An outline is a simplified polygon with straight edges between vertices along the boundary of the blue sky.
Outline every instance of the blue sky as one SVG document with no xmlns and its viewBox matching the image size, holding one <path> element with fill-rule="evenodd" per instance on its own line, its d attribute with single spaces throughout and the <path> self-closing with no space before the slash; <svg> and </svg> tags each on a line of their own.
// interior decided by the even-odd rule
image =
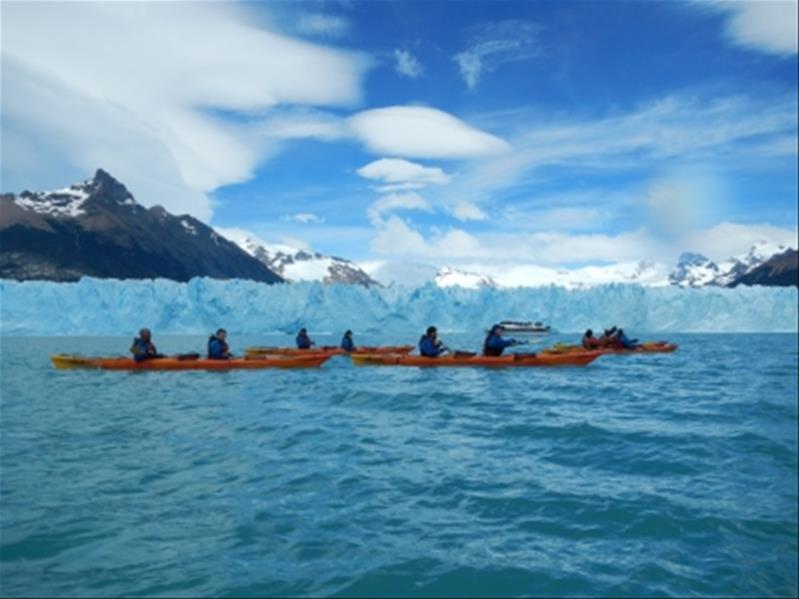
<svg viewBox="0 0 799 599">
<path fill-rule="evenodd" d="M 570 266 L 648 259 L 670 261 L 682 250 L 695 249 L 719 259 L 744 250 L 759 238 L 797 245 L 797 87 L 796 2 L 394 2 L 145 3 L 52 5 L 3 3 L 3 191 L 63 186 L 102 165 L 127 184 L 142 203 L 191 213 L 223 229 L 244 229 L 269 242 L 288 242 L 359 260 L 403 260 L 484 267 L 515 262 Z M 95 43 L 78 43 L 83 26 Z"/>
</svg>

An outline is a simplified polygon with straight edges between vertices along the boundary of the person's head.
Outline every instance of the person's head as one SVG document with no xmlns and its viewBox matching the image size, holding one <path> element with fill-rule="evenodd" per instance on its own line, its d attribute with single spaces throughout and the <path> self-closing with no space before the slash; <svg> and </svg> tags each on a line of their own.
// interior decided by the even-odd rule
<svg viewBox="0 0 799 599">
<path fill-rule="evenodd" d="M 150 341 L 151 337 L 151 331 L 147 328 L 141 328 L 139 332 L 139 338 L 144 341 Z"/>
<path fill-rule="evenodd" d="M 618 329 L 616 333 L 618 336 L 622 336 L 624 333 L 622 329 Z"/>
<path fill-rule="evenodd" d="M 587 329 L 584 336 L 588 338 L 593 337 L 593 332 L 591 329 Z"/>
<path fill-rule="evenodd" d="M 221 328 L 217 330 L 216 335 L 217 338 L 224 341 L 226 338 L 227 333 L 225 329 Z"/>
<path fill-rule="evenodd" d="M 437 335 L 437 330 L 435 326 L 429 326 L 426 331 L 427 336 L 432 337 L 436 337 Z"/>
<path fill-rule="evenodd" d="M 301 328 L 299 332 L 300 335 L 307 335 L 307 331 L 306 328 Z"/>
<path fill-rule="evenodd" d="M 349 338 L 352 337 L 353 333 L 351 330 L 347 330 L 344 335 L 344 336 Z"/>
<path fill-rule="evenodd" d="M 502 326 L 498 324 L 494 324 L 491 328 L 491 334 L 494 335 L 500 335 L 503 331 Z"/>
<path fill-rule="evenodd" d="M 611 335 L 611 330 L 609 329 L 605 329 L 603 333 L 604 336 L 607 337 Z"/>
</svg>

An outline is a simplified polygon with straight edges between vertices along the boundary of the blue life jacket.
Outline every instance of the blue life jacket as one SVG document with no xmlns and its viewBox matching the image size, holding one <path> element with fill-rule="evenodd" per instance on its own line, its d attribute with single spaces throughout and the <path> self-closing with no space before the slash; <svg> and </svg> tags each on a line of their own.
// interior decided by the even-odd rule
<svg viewBox="0 0 799 599">
<path fill-rule="evenodd" d="M 486 356 L 501 356 L 505 348 L 514 344 L 516 340 L 505 340 L 500 335 L 494 334 L 489 334 L 484 342 L 483 353 Z"/>
<path fill-rule="evenodd" d="M 350 352 L 354 351 L 356 347 L 351 337 L 343 336 L 341 343 L 341 348 L 346 351 Z"/>
<path fill-rule="evenodd" d="M 139 338 L 134 338 L 134 340 L 130 350 L 133 355 L 133 359 L 138 362 L 154 357 L 157 354 L 155 346 L 151 342 L 147 342 Z"/>
<path fill-rule="evenodd" d="M 431 337 L 424 334 L 419 341 L 419 350 L 421 355 L 427 357 L 438 357 L 442 351 L 442 342 L 439 340 L 434 343 Z"/>
<path fill-rule="evenodd" d="M 304 335 L 298 334 L 296 338 L 296 344 L 299 349 L 309 349 L 312 345 L 311 340 L 307 334 Z"/>
<path fill-rule="evenodd" d="M 208 359 L 228 359 L 228 346 L 226 342 L 214 336 L 210 336 L 208 343 Z"/>
<path fill-rule="evenodd" d="M 626 349 L 634 349 L 638 346 L 637 339 L 630 340 L 625 334 L 617 335 L 617 336 L 622 345 Z"/>
</svg>

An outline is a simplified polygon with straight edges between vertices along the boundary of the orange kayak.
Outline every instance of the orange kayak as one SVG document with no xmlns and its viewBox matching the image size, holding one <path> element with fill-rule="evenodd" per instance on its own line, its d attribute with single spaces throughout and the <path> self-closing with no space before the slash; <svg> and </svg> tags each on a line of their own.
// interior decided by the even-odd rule
<svg viewBox="0 0 799 599">
<path fill-rule="evenodd" d="M 331 356 L 317 353 L 306 356 L 280 356 L 251 359 L 210 360 L 205 358 L 183 359 L 172 357 L 156 358 L 138 362 L 130 358 L 122 357 L 116 358 L 88 357 L 63 354 L 51 356 L 51 360 L 57 369 L 83 369 L 128 370 L 132 371 L 145 370 L 222 370 L 245 369 L 284 368 L 312 368 L 321 366 Z"/>
<path fill-rule="evenodd" d="M 352 354 L 353 362 L 357 365 L 376 365 L 422 367 L 540 367 L 567 366 L 585 366 L 600 356 L 602 352 L 583 351 L 559 354 L 512 354 L 497 357 L 479 356 L 444 356 L 436 358 L 394 354 Z"/>
<path fill-rule="evenodd" d="M 349 353 L 337 346 L 321 346 L 308 349 L 302 349 L 287 347 L 250 347 L 246 348 L 245 352 L 248 357 L 252 357 L 266 355 L 276 355 L 299 356 L 306 355 L 310 353 L 319 353 L 329 355 L 343 355 Z M 400 346 L 363 346 L 357 347 L 354 353 L 385 354 L 408 354 L 413 350 L 413 346 L 409 345 L 402 345 Z"/>
<path fill-rule="evenodd" d="M 662 341 L 657 342 L 647 342 L 634 349 L 612 348 L 599 348 L 595 350 L 589 350 L 599 352 L 603 354 L 626 354 L 653 353 L 670 353 L 675 351 L 679 345 Z M 578 353 L 586 351 L 582 346 L 576 345 L 557 345 L 553 347 L 540 350 L 540 353 L 548 355 L 560 355 Z"/>
</svg>

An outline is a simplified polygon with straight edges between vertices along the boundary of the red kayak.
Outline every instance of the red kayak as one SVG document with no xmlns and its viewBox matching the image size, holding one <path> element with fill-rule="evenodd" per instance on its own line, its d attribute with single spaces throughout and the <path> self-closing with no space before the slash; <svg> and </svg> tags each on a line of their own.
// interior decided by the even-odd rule
<svg viewBox="0 0 799 599">
<path fill-rule="evenodd" d="M 304 356 L 283 356 L 267 357 L 256 359 L 244 359 L 212 360 L 204 358 L 184 358 L 174 357 L 154 358 L 137 362 L 131 358 L 123 357 L 116 358 L 88 357 L 63 354 L 51 356 L 51 360 L 57 369 L 91 369 L 136 371 L 141 370 L 167 370 L 171 371 L 186 370 L 223 370 L 246 369 L 287 368 L 313 368 L 321 366 L 331 356 L 317 353 Z"/>
<path fill-rule="evenodd" d="M 679 345 L 662 341 L 657 342 L 646 342 L 634 349 L 616 348 L 609 347 L 603 348 L 599 348 L 589 351 L 596 351 L 605 354 L 629 354 L 652 353 L 671 353 L 678 349 Z M 557 345 L 551 348 L 542 349 L 540 353 L 550 355 L 560 355 L 576 353 L 588 351 L 579 345 Z"/>
<path fill-rule="evenodd" d="M 357 365 L 371 365 L 421 367 L 542 367 L 569 366 L 585 366 L 600 356 L 603 352 L 593 351 L 552 354 L 509 354 L 504 356 L 494 357 L 478 355 L 451 355 L 434 358 L 394 354 L 352 354 L 353 362 Z"/>
</svg>

